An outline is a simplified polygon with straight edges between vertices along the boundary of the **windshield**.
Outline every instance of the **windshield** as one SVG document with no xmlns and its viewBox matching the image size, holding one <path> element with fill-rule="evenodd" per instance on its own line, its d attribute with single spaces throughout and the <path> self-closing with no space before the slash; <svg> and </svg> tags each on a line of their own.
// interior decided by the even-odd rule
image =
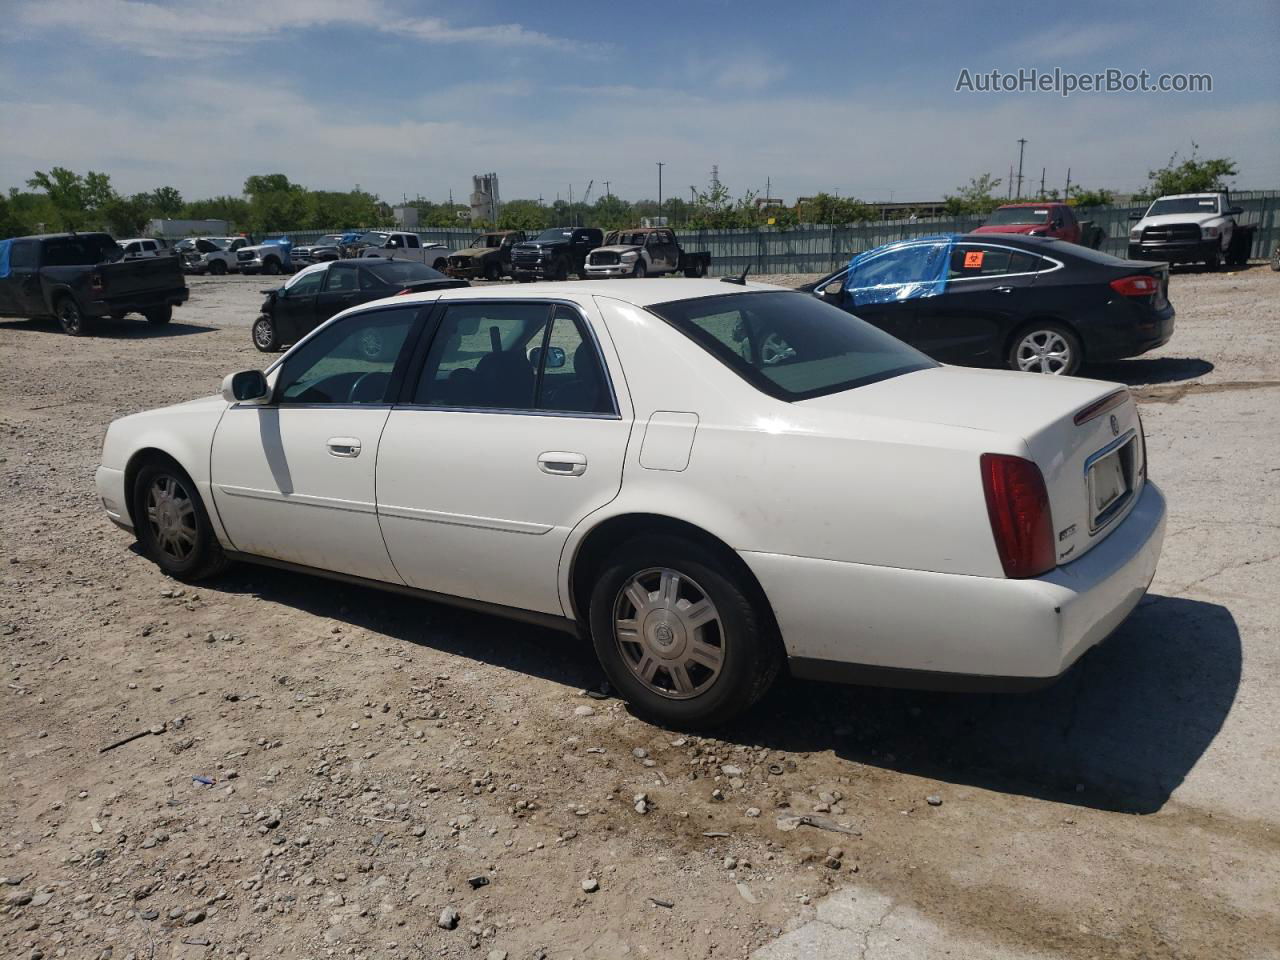
<svg viewBox="0 0 1280 960">
<path fill-rule="evenodd" d="M 1049 207 L 1024 207 L 1022 208 L 1008 208 L 998 209 L 992 212 L 984 225 L 988 226 L 997 225 L 1019 225 L 1042 224 L 1047 222 L 1050 214 Z"/>
<path fill-rule="evenodd" d="M 123 256 L 123 250 L 110 236 L 103 234 L 84 234 L 75 236 L 47 240 L 44 249 L 44 266 L 68 266 L 89 265 L 120 260 Z"/>
<path fill-rule="evenodd" d="M 389 286 L 399 287 L 416 282 L 440 280 L 448 280 L 443 274 L 430 267 L 416 261 L 400 260 L 379 261 L 375 258 L 366 258 L 359 262 L 367 271 Z"/>
<path fill-rule="evenodd" d="M 844 311 L 801 292 L 779 291 L 759 293 L 738 293 L 654 305 L 647 308 L 681 331 L 758 389 L 780 400 L 795 401 L 833 393 L 937 365 L 920 352 Z"/>
<path fill-rule="evenodd" d="M 377 232 L 369 232 L 364 234 L 359 238 L 358 242 L 362 244 L 373 246 L 381 246 L 386 243 L 390 236 L 389 234 Z"/>
<path fill-rule="evenodd" d="M 502 235 L 482 235 L 475 238 L 470 246 L 473 248 L 496 248 L 500 247 L 503 239 Z"/>
<path fill-rule="evenodd" d="M 1171 214 L 1209 214 L 1218 212 L 1218 197 L 1186 197 L 1184 198 L 1173 198 L 1156 200 L 1148 210 L 1146 216 L 1150 217 Z"/>
<path fill-rule="evenodd" d="M 572 235 L 572 231 L 559 228 L 544 230 L 536 239 L 540 242 L 552 242 L 564 239 L 570 239 Z"/>
</svg>

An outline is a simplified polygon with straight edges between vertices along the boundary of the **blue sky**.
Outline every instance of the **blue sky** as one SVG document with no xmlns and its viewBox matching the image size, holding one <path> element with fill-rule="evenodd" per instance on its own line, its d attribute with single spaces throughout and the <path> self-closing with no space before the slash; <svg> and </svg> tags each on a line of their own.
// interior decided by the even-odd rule
<svg viewBox="0 0 1280 960">
<path fill-rule="evenodd" d="M 664 161 L 664 193 L 688 196 L 690 185 L 705 186 L 712 163 L 734 195 L 773 182 L 773 193 L 788 200 L 823 189 L 868 199 L 934 199 L 986 171 L 1005 179 L 1020 136 L 1028 138 L 1024 175 L 1061 186 L 1070 165 L 1073 182 L 1125 191 L 1141 186 L 1147 170 L 1197 141 L 1203 154 L 1236 158 L 1239 188 L 1280 188 L 1280 5 L 1273 0 L 1244 0 L 1219 13 L 1202 2 L 1025 4 L 862 4 L 643 0 L 639 5 L 549 0 L 536 4 L 410 0 L 0 0 L 0 187 L 20 186 L 33 170 L 58 165 L 108 172 L 122 192 L 174 184 L 189 198 L 238 192 L 247 174 L 281 172 L 313 188 L 346 189 L 357 183 L 385 198 L 464 196 L 473 172 L 498 171 L 505 199 L 580 193 L 589 179 L 631 199 L 656 196 L 656 161 Z M 958 72 L 1020 69 L 1211 73 L 1212 94 L 955 93 Z"/>
</svg>

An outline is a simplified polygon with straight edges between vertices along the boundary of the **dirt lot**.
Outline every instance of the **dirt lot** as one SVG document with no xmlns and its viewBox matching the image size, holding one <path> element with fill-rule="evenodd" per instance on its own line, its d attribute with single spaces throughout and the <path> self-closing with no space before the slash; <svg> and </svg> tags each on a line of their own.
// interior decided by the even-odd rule
<svg viewBox="0 0 1280 960">
<path fill-rule="evenodd" d="M 92 485 L 102 434 L 112 417 L 213 392 L 224 373 L 261 362 L 248 337 L 263 278 L 194 278 L 192 303 L 164 330 L 126 320 L 73 340 L 40 323 L 0 322 L 1 640 L 3 644 L 0 954 L 15 957 L 399 957 L 564 958 L 1080 957 L 1280 958 L 1280 652 L 1276 585 L 1280 572 L 1280 275 L 1258 267 L 1230 274 L 1175 274 L 1178 333 L 1160 352 L 1088 372 L 1132 383 L 1143 401 L 1152 470 L 1171 501 L 1169 536 L 1152 593 L 1115 637 L 1054 688 L 1031 696 L 969 696 L 894 692 L 785 682 L 748 718 L 711 739 L 643 724 L 615 700 L 591 697 L 602 681 L 587 647 L 553 632 L 247 565 L 196 589 L 163 578 L 101 514 Z M 847 826 L 843 833 L 786 821 L 803 813 Z M 102 747 L 144 730 L 146 735 L 104 753 Z"/>
</svg>

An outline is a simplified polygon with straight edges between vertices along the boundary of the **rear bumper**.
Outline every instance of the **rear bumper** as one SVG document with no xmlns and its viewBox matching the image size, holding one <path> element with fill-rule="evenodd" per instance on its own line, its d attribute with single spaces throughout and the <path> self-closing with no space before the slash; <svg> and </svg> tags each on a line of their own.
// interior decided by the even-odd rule
<svg viewBox="0 0 1280 960">
<path fill-rule="evenodd" d="M 1085 335 L 1085 361 L 1107 361 L 1137 356 L 1167 343 L 1173 336 L 1175 324 L 1175 310 L 1170 302 L 1160 309 L 1131 298 L 1117 296 L 1105 305 L 1101 322 L 1082 330 Z"/>
<path fill-rule="evenodd" d="M 1111 634 L 1135 608 L 1153 579 L 1164 536 L 1166 507 L 1160 488 L 1149 481 L 1133 510 L 1106 539 L 1076 561 L 1037 579 L 1017 580 L 943 574 L 742 551 L 773 607 L 795 673 L 820 679 L 871 682 L 906 687 L 997 690 L 1042 686 L 1060 676 L 1083 654 Z"/>
<path fill-rule="evenodd" d="M 84 312 L 87 316 L 100 317 L 107 317 L 114 311 L 141 312 L 158 307 L 182 305 L 189 297 L 189 289 L 185 286 L 151 291 L 143 291 L 125 296 L 101 300 L 91 300 L 84 305 Z"/>
</svg>

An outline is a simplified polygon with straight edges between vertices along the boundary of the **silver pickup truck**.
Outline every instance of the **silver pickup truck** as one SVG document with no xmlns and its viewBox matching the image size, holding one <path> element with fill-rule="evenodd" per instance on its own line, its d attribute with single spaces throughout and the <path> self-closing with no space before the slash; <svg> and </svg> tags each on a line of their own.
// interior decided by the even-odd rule
<svg viewBox="0 0 1280 960">
<path fill-rule="evenodd" d="M 424 264 L 444 273 L 450 256 L 455 252 L 441 244 L 425 242 L 415 233 L 391 231 L 368 231 L 357 242 L 357 246 L 361 247 L 360 257 L 383 257 L 401 260 L 413 260 Z"/>
</svg>

